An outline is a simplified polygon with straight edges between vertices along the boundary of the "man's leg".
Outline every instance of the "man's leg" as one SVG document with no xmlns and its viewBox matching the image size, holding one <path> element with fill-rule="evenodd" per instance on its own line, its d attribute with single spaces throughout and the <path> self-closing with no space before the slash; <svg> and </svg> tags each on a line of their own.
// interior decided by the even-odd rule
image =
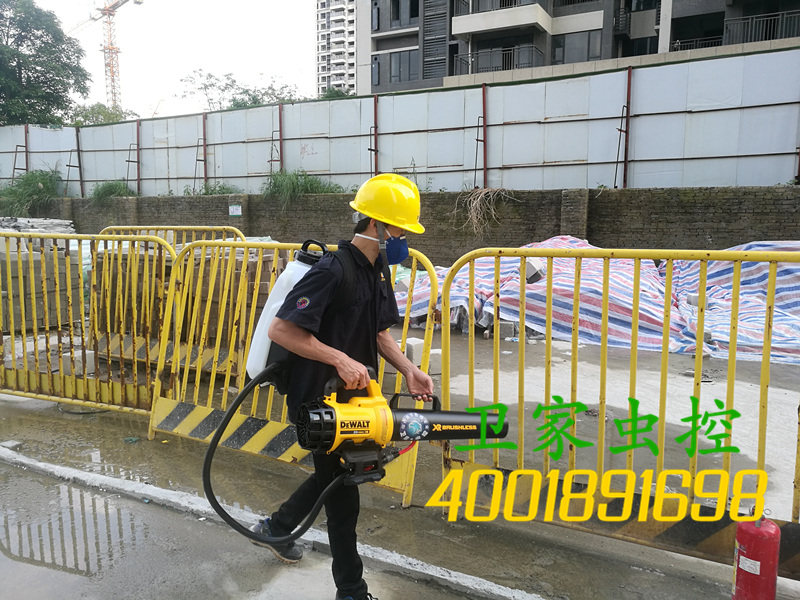
<svg viewBox="0 0 800 600">
<path fill-rule="evenodd" d="M 332 558 L 332 572 L 339 596 L 343 597 L 364 598 L 367 592 L 367 585 L 363 578 L 363 565 L 357 550 L 356 526 L 359 514 L 360 504 L 358 486 L 341 485 L 326 499 L 325 506 L 327 517 L 327 526 Z M 338 456 L 321 454 L 315 456 L 315 465 L 320 485 L 326 485 L 342 472 Z"/>
</svg>

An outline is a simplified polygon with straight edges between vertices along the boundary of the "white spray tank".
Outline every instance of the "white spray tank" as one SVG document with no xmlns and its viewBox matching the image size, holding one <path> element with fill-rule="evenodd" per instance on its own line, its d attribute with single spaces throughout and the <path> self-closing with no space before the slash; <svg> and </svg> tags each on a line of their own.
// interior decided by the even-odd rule
<svg viewBox="0 0 800 600">
<path fill-rule="evenodd" d="M 306 240 L 299 251 L 295 251 L 295 260 L 290 262 L 274 283 L 258 321 L 252 336 L 246 367 L 248 375 L 253 378 L 264 370 L 268 362 L 271 341 L 268 335 L 269 326 L 289 293 L 295 285 L 320 258 L 328 252 L 326 245 L 314 240 Z M 320 247 L 322 251 L 311 251 L 307 248 L 312 244 Z"/>
</svg>

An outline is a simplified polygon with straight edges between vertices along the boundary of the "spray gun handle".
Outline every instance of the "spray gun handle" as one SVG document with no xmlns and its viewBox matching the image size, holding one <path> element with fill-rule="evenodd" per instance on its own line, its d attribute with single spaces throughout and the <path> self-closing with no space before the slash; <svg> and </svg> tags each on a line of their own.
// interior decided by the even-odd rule
<svg viewBox="0 0 800 600">
<path fill-rule="evenodd" d="M 393 395 L 388 404 L 389 404 L 390 409 L 395 410 L 399 409 L 399 397 L 407 397 L 416 398 L 417 396 L 413 394 L 407 393 L 397 393 Z M 441 403 L 439 397 L 433 394 L 432 399 L 432 411 L 441 411 Z"/>
<path fill-rule="evenodd" d="M 339 389 L 344 388 L 345 382 L 337 376 L 336 376 L 329 379 L 325 384 L 323 389 L 323 393 L 325 396 L 329 396 L 336 392 Z M 373 367 L 367 366 L 368 375 L 373 380 L 377 380 L 377 375 Z"/>
</svg>

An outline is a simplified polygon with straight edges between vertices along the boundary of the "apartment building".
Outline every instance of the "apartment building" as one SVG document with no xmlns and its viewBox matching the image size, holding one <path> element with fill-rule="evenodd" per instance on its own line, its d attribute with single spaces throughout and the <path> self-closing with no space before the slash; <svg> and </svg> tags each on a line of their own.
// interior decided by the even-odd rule
<svg viewBox="0 0 800 600">
<path fill-rule="evenodd" d="M 361 17 L 358 34 L 357 67 L 359 74 L 358 94 L 377 93 L 442 86 L 447 77 L 522 69 L 780 39 L 800 36 L 800 0 L 745 1 L 741 0 L 357 0 L 357 12 Z"/>
<path fill-rule="evenodd" d="M 356 90 L 356 0 L 317 0 L 317 91 L 320 96 L 330 88 L 354 94 Z"/>
</svg>

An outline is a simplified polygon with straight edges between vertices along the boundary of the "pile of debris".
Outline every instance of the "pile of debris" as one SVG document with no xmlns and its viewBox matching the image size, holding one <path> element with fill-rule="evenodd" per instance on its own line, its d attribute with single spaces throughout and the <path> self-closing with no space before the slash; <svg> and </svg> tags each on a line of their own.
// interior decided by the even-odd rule
<svg viewBox="0 0 800 600">
<path fill-rule="evenodd" d="M 7 231 L 21 233 L 63 234 L 75 234 L 74 222 L 67 220 L 40 218 L 0 217 L 0 231 Z"/>
</svg>

